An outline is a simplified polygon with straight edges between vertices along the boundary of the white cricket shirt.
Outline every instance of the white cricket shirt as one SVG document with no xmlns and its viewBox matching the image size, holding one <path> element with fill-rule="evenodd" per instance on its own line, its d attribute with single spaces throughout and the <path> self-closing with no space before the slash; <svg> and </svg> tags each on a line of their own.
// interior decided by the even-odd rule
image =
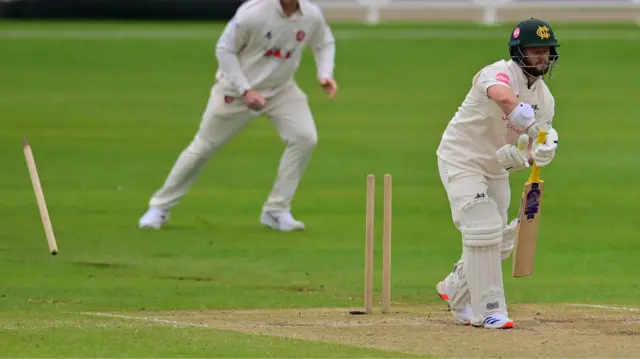
<svg viewBox="0 0 640 359">
<path fill-rule="evenodd" d="M 289 17 L 285 15 L 279 0 L 249 0 L 239 7 L 234 17 L 227 25 L 217 44 L 216 51 L 219 68 L 216 75 L 217 82 L 233 95 L 241 96 L 247 89 L 255 89 L 265 97 L 270 97 L 294 81 L 294 75 L 298 68 L 303 51 L 307 44 L 313 48 L 317 68 L 318 78 L 333 78 L 335 50 L 334 37 L 319 7 L 306 0 L 299 0 L 299 11 Z"/>
<path fill-rule="evenodd" d="M 555 101 L 549 89 L 542 79 L 538 79 L 529 89 L 527 83 L 527 77 L 518 65 L 511 60 L 507 61 L 502 60 L 485 67 L 474 76 L 471 88 L 462 104 L 446 128 L 437 151 L 437 156 L 444 161 L 457 167 L 481 174 L 490 178 L 502 178 L 507 177 L 508 173 L 497 161 L 496 151 L 506 144 L 516 145 L 518 138 L 524 131 L 509 120 L 495 102 L 488 98 L 487 89 L 494 85 L 506 86 L 512 89 L 522 102 L 530 104 L 534 108 L 536 122 L 551 127 L 554 114 Z"/>
</svg>

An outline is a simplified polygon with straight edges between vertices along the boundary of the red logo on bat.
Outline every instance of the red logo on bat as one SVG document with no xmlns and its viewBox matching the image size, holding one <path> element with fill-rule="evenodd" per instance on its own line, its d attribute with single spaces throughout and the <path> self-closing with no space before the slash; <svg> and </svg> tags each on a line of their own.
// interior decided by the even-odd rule
<svg viewBox="0 0 640 359">
<path fill-rule="evenodd" d="M 496 76 L 496 80 L 500 82 L 504 83 L 509 86 L 510 86 L 510 79 L 508 75 L 504 73 L 498 73 Z"/>
</svg>

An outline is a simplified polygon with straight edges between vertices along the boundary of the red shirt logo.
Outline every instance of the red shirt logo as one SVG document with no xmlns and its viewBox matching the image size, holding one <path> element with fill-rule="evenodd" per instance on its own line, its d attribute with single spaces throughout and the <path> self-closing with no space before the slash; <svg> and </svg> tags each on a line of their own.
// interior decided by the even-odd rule
<svg viewBox="0 0 640 359">
<path fill-rule="evenodd" d="M 265 52 L 264 56 L 267 57 L 272 57 L 280 59 L 281 58 L 287 59 L 291 57 L 292 55 L 292 51 L 284 51 L 280 49 L 269 49 Z"/>
</svg>

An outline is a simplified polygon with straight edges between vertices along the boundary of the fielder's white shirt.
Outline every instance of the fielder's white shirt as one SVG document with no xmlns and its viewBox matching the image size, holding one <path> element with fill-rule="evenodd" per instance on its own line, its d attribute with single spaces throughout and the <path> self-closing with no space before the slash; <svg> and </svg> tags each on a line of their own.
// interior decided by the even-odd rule
<svg viewBox="0 0 640 359">
<path fill-rule="evenodd" d="M 299 11 L 289 17 L 285 15 L 279 0 L 249 0 L 241 5 L 233 18 L 227 25 L 217 44 L 216 50 L 219 66 L 216 76 L 217 82 L 227 90 L 239 96 L 249 88 L 259 91 L 264 97 L 270 97 L 287 85 L 294 81 L 294 75 L 298 68 L 304 48 L 309 44 L 314 52 L 317 68 L 318 78 L 333 78 L 335 50 L 334 37 L 319 7 L 306 0 L 299 0 Z"/>
<path fill-rule="evenodd" d="M 506 144 L 516 145 L 519 136 L 524 133 L 524 129 L 518 128 L 487 95 L 487 89 L 494 84 L 511 88 L 522 102 L 530 104 L 534 109 L 536 122 L 551 127 L 554 114 L 555 101 L 549 89 L 542 79 L 539 79 L 528 89 L 527 77 L 518 65 L 511 60 L 507 61 L 501 60 L 484 68 L 474 76 L 472 86 L 464 101 L 446 128 L 437 151 L 437 156 L 446 162 L 463 169 L 482 174 L 490 178 L 503 178 L 508 176 L 508 172 L 504 170 L 497 160 L 496 151 Z"/>
</svg>

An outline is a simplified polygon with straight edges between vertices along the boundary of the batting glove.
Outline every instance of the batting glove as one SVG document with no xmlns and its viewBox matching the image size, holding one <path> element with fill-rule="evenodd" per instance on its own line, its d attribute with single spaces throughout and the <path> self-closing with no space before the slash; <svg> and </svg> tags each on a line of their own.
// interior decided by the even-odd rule
<svg viewBox="0 0 640 359">
<path fill-rule="evenodd" d="M 556 153 L 558 144 L 558 134 L 555 129 L 551 128 L 547 133 L 545 142 L 541 144 L 535 144 L 533 150 L 533 157 L 535 162 L 538 167 L 542 167 L 546 166 L 551 163 Z"/>
<path fill-rule="evenodd" d="M 529 167 L 529 162 L 527 157 L 525 151 L 520 150 L 515 146 L 508 144 L 499 149 L 496 153 L 498 161 L 505 170 L 511 173 L 519 171 L 525 169 Z"/>
</svg>

